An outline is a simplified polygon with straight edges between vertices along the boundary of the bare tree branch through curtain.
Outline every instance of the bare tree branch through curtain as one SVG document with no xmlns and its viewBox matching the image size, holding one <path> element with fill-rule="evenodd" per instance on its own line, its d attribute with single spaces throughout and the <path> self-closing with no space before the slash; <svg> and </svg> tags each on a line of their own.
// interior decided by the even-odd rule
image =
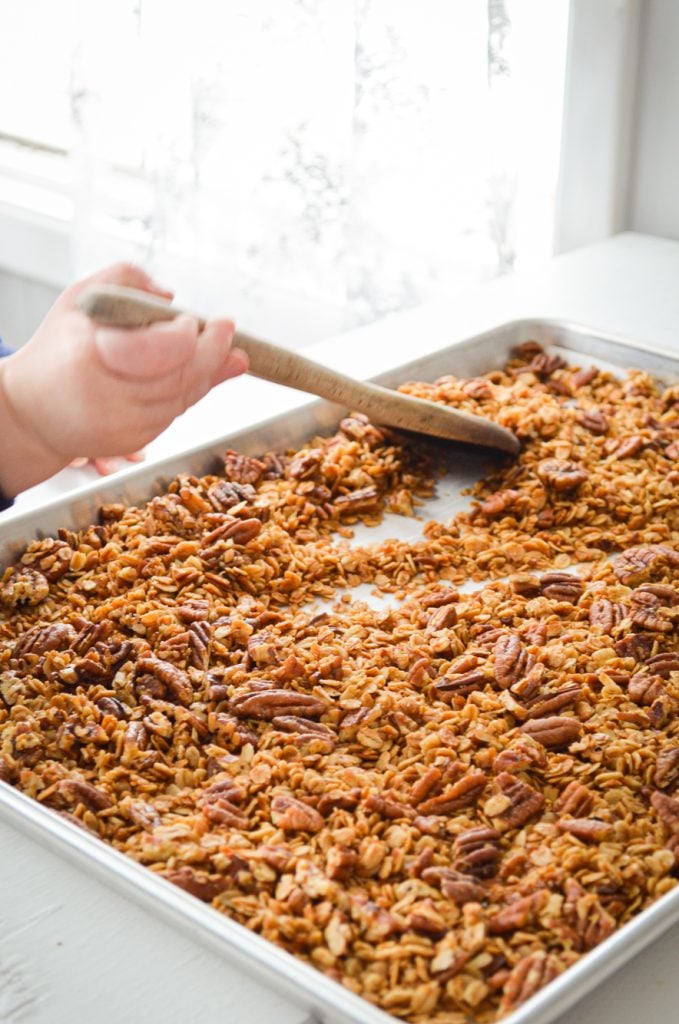
<svg viewBox="0 0 679 1024">
<path fill-rule="evenodd" d="M 247 326 L 293 346 L 425 301 L 548 255 L 558 165 L 568 3 L 564 0 L 178 0 L 123 0 L 88 3 L 79 4 L 71 103 L 75 127 L 76 241 L 80 271 L 122 255 L 140 259 L 178 286 L 182 300 L 210 312 L 228 310 Z"/>
</svg>

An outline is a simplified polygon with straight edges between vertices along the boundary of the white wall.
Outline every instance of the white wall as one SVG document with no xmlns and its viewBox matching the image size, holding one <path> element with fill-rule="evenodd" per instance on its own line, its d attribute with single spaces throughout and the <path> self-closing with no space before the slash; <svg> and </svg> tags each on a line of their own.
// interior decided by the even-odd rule
<svg viewBox="0 0 679 1024">
<path fill-rule="evenodd" d="M 58 294 L 58 289 L 0 269 L 0 336 L 7 344 L 17 347 L 24 343 L 31 335 Z"/>
<path fill-rule="evenodd" d="M 627 226 L 634 230 L 679 240 L 679 0 L 644 0 L 641 9 L 638 78 L 632 152 Z"/>
</svg>

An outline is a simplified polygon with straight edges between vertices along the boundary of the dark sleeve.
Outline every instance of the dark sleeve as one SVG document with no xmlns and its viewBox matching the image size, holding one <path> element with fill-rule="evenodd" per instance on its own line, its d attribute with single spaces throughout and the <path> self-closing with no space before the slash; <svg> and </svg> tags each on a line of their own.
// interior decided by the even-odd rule
<svg viewBox="0 0 679 1024">
<path fill-rule="evenodd" d="M 12 500 L 5 497 L 2 491 L 0 489 L 0 512 L 4 511 L 13 504 Z M 0 358 L 12 354 L 13 350 L 8 346 L 4 344 L 0 337 Z"/>
</svg>

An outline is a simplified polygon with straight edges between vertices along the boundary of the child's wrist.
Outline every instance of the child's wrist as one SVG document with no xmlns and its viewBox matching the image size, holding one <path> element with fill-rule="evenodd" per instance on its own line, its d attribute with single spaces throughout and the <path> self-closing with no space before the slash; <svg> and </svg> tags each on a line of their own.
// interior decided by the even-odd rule
<svg viewBox="0 0 679 1024">
<path fill-rule="evenodd" d="M 66 466 L 69 460 L 53 450 L 25 424 L 12 403 L 11 391 L 7 377 L 7 370 L 16 356 L 11 356 L 0 361 L 0 482 L 0 491 L 6 499 L 11 499 L 21 492 L 48 478 Z"/>
</svg>

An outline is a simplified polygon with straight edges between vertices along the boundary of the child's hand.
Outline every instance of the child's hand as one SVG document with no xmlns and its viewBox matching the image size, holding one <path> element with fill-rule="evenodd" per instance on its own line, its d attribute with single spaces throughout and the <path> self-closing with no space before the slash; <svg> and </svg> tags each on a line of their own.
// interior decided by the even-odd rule
<svg viewBox="0 0 679 1024">
<path fill-rule="evenodd" d="M 227 320 L 214 320 L 199 334 L 197 322 L 186 316 L 140 329 L 118 329 L 98 327 L 76 308 L 75 301 L 80 291 L 95 281 L 140 288 L 167 298 L 172 296 L 158 287 L 137 267 L 120 264 L 64 291 L 30 341 L 20 350 L 0 362 L 0 489 L 9 497 L 51 475 L 79 456 L 96 458 L 137 451 L 163 431 L 181 413 L 205 395 L 215 385 L 248 369 L 245 354 L 230 347 L 235 327 Z"/>
<path fill-rule="evenodd" d="M 70 467 L 80 469 L 88 466 L 92 466 L 100 476 L 107 476 L 117 472 L 124 467 L 125 462 L 135 463 L 142 462 L 145 457 L 145 452 L 143 450 L 124 456 L 112 456 L 88 458 L 86 457 L 78 457 L 70 462 Z"/>
</svg>

